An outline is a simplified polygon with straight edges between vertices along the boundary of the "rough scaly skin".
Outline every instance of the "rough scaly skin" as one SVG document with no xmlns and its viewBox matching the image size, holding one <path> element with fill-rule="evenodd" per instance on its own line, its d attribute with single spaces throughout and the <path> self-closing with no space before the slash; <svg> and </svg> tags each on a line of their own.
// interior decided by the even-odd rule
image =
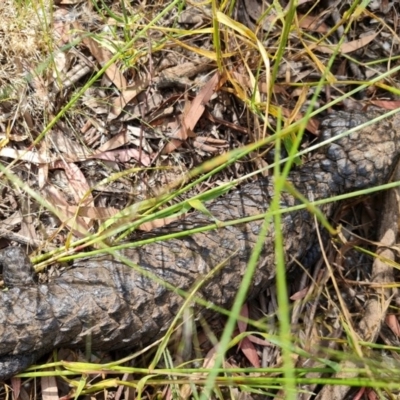
<svg viewBox="0 0 400 400">
<path fill-rule="evenodd" d="M 29 260 L 20 248 L 9 248 L 0 252 L 0 260 L 8 290 L 0 292 L 0 379 L 5 379 L 29 366 L 41 355 L 58 346 L 85 347 L 89 336 L 92 348 L 105 350 L 138 346 L 161 337 L 183 303 L 182 297 L 145 277 L 119 262 L 93 259 L 81 263 L 50 283 L 38 285 L 33 282 Z M 218 305 L 228 307 L 233 301 L 261 226 L 262 220 L 233 226 L 149 245 L 123 252 L 130 260 L 178 288 L 189 291 L 194 283 L 222 261 L 228 259 L 221 271 L 210 279 L 200 290 L 200 296 Z M 393 162 L 399 153 L 400 143 L 400 113 L 328 145 L 291 173 L 289 178 L 295 188 L 308 198 L 316 200 L 386 182 Z M 274 188 L 271 178 L 265 178 L 257 182 L 246 184 L 208 205 L 208 209 L 218 220 L 225 221 L 262 213 L 268 208 Z M 302 260 L 314 242 L 314 219 L 306 210 L 284 214 L 282 224 L 287 265 L 293 259 Z M 274 248 L 274 230 L 270 228 L 249 293 L 254 296 L 270 284 L 275 275 Z M 373 119 L 376 113 L 337 113 L 326 118 L 321 125 L 323 139 Z M 169 225 L 167 229 L 180 231 L 214 222 L 201 213 L 193 212 L 186 220 Z M 281 208 L 287 208 L 300 202 L 284 192 L 281 197 Z M 327 205 L 322 210 L 329 216 L 333 206 Z M 211 310 L 203 310 L 205 317 L 211 315 Z"/>
</svg>

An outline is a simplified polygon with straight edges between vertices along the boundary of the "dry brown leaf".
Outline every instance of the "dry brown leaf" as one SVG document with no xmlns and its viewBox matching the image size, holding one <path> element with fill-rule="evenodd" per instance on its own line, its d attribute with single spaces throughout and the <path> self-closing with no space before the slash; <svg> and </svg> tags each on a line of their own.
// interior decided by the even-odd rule
<svg viewBox="0 0 400 400">
<path fill-rule="evenodd" d="M 236 81 L 242 88 L 246 90 L 252 91 L 254 90 L 254 86 L 251 82 L 249 77 L 234 71 L 231 76 L 236 79 Z M 258 89 L 260 92 L 265 94 L 269 92 L 269 86 L 265 80 L 266 79 L 260 79 L 258 82 Z M 287 95 L 287 92 L 285 88 L 279 85 L 273 85 L 273 94 L 280 94 Z M 248 134 L 247 129 L 241 127 L 240 129 L 236 128 L 232 128 L 240 131 L 245 129 L 244 133 Z"/>
<path fill-rule="evenodd" d="M 388 314 L 385 319 L 386 324 L 397 337 L 400 337 L 400 325 L 397 316 L 393 314 Z"/>
<path fill-rule="evenodd" d="M 76 203 L 88 206 L 89 205 L 93 205 L 93 197 L 90 191 L 90 187 L 85 177 L 77 165 L 73 163 L 68 163 L 61 161 L 56 161 L 53 165 L 53 169 L 63 169 L 66 175 L 70 191 L 74 197 Z"/>
<path fill-rule="evenodd" d="M 36 151 L 31 151 L 19 150 L 12 148 L 8 147 L 4 147 L 0 149 L 0 156 L 9 158 L 13 159 L 17 159 L 36 164 L 42 164 L 49 163 L 56 158 L 47 154 Z"/>
<path fill-rule="evenodd" d="M 193 147 L 198 149 L 207 153 L 213 154 L 217 154 L 218 153 L 218 149 L 214 147 L 210 146 L 207 145 L 203 143 L 199 143 L 195 141 L 193 144 Z"/>
<path fill-rule="evenodd" d="M 60 191 L 50 184 L 47 184 L 43 190 L 43 194 L 46 200 L 52 204 L 57 210 L 56 217 L 78 237 L 84 237 L 88 235 L 89 229 L 84 218 L 77 216 L 69 211 L 68 207 L 70 207 Z"/>
<path fill-rule="evenodd" d="M 163 148 L 162 155 L 167 148 L 170 153 L 180 147 L 183 141 L 190 137 L 195 137 L 195 135 L 191 129 L 186 125 L 185 117 L 189 112 L 192 105 L 186 95 L 185 100 L 184 109 L 180 121 L 179 128 L 169 132 L 174 132 L 169 135 L 169 143 Z M 176 123 L 176 117 L 175 120 Z"/>
<path fill-rule="evenodd" d="M 13 393 L 13 398 L 15 399 L 19 399 L 19 397 L 21 389 L 21 378 L 17 378 L 13 377 L 12 379 L 11 377 L 11 385 Z"/>
<path fill-rule="evenodd" d="M 56 382 L 56 378 L 53 376 L 49 376 L 47 377 L 43 377 L 41 378 L 42 398 L 44 400 L 59 400 L 57 383 Z"/>
<path fill-rule="evenodd" d="M 259 368 L 261 366 L 259 357 L 255 348 L 253 344 L 248 337 L 244 337 L 239 343 L 238 347 L 242 352 L 248 360 L 255 368 Z M 237 323 L 240 334 L 241 333 L 245 332 L 247 328 L 247 322 L 240 320 L 238 320 Z M 246 319 L 248 318 L 248 308 L 247 304 L 244 304 L 241 309 L 240 316 Z"/>
<path fill-rule="evenodd" d="M 193 143 L 193 147 L 209 153 L 214 153 L 212 154 L 218 153 L 220 149 L 227 148 L 229 147 L 229 144 L 224 140 L 214 138 L 210 137 L 197 137 L 195 141 Z"/>
<path fill-rule="evenodd" d="M 99 148 L 95 151 L 100 153 L 115 149 L 125 145 L 129 143 L 130 139 L 130 135 L 128 131 L 129 130 L 123 130 L 99 147 Z"/>
<path fill-rule="evenodd" d="M 392 110 L 400 108 L 400 101 L 396 101 L 378 100 L 373 100 L 369 102 L 374 105 L 382 108 L 386 110 Z"/>
<path fill-rule="evenodd" d="M 63 159 L 69 162 L 79 161 L 83 161 L 87 159 L 87 158 L 93 153 L 78 141 L 74 141 L 63 132 L 59 130 L 57 131 L 53 131 L 49 133 L 49 138 L 50 138 L 54 148 L 59 152 L 64 153 Z"/>
<path fill-rule="evenodd" d="M 306 295 L 309 289 L 308 287 L 307 287 L 295 293 L 291 296 L 290 295 L 290 300 L 294 300 L 292 301 L 303 299 Z"/>
<path fill-rule="evenodd" d="M 255 347 L 248 337 L 246 337 L 240 342 L 239 347 L 240 349 L 244 355 L 246 357 L 253 367 L 257 368 L 261 368 L 260 358 Z"/>
<path fill-rule="evenodd" d="M 51 204 L 55 205 L 56 206 L 62 206 L 65 208 L 69 206 L 68 202 L 67 202 L 63 196 L 61 191 L 56 188 L 53 185 L 47 184 L 44 190 L 47 199 L 51 199 Z M 57 215 L 57 216 L 61 221 L 65 220 L 61 217 Z"/>
<path fill-rule="evenodd" d="M 378 32 L 373 34 L 363 37 L 359 39 L 344 43 L 342 45 L 339 50 L 340 53 L 345 54 L 350 53 L 361 48 L 365 46 L 373 40 L 375 39 L 375 37 L 380 33 Z M 317 46 L 316 49 L 323 53 L 328 54 L 333 54 L 336 48 L 336 46 L 334 45 L 330 46 L 320 45 L 322 46 Z"/>
<path fill-rule="evenodd" d="M 373 388 L 367 388 L 363 387 L 365 388 L 360 388 L 359 393 L 352 399 L 355 400 L 360 400 L 363 398 L 364 392 L 366 395 L 368 400 L 377 400 L 382 398 Z"/>
<path fill-rule="evenodd" d="M 66 8 L 61 7 L 54 11 L 53 19 L 54 23 L 53 24 L 53 29 L 54 37 L 56 38 L 57 42 L 56 42 L 60 47 L 70 42 L 71 40 L 70 28 L 69 24 L 65 23 L 65 19 L 69 12 Z"/>
<path fill-rule="evenodd" d="M 307 130 L 315 135 L 317 135 L 318 134 L 319 122 L 318 120 L 314 118 L 310 118 L 307 122 L 306 127 Z M 292 113 L 291 111 L 283 107 L 282 108 L 282 112 L 285 117 L 291 117 Z M 304 117 L 304 116 L 301 112 L 295 114 L 294 120 L 297 121 Z"/>
<path fill-rule="evenodd" d="M 42 189 L 45 185 L 48 179 L 49 169 L 49 165 L 48 163 L 44 163 L 42 164 L 37 164 L 38 166 L 37 175 L 39 188 Z M 43 148 L 47 145 L 46 144 L 45 142 L 41 142 L 39 145 L 40 150 L 41 149 Z M 46 151 L 42 150 L 40 151 L 44 152 Z"/>
<path fill-rule="evenodd" d="M 232 71 L 231 74 L 235 81 L 235 83 L 239 84 L 241 87 L 247 90 L 249 89 L 253 89 L 253 87 L 251 86 L 249 77 L 236 71 Z"/>
<path fill-rule="evenodd" d="M 220 80 L 220 75 L 217 71 L 212 77 L 203 87 L 198 94 L 193 100 L 187 113 L 183 117 L 180 131 L 177 136 L 186 139 L 188 132 L 193 132 L 194 129 L 198 121 L 202 115 L 205 109 L 205 106 L 209 101 L 211 97 L 214 93 L 217 86 Z M 162 154 L 168 154 L 181 146 L 182 142 L 181 140 L 173 139 L 163 148 Z"/>
<path fill-rule="evenodd" d="M 63 75 L 62 74 L 67 72 L 70 64 L 69 56 L 68 58 L 65 52 L 57 52 L 53 58 L 54 62 L 54 67 L 53 76 L 55 79 L 59 79 L 59 77 Z"/>
<path fill-rule="evenodd" d="M 108 120 L 116 119 L 121 113 L 125 106 L 131 102 L 137 95 L 146 89 L 149 85 L 150 81 L 147 79 L 143 79 L 139 78 L 136 84 L 127 88 L 122 91 L 121 95 L 113 100 L 113 104 Z"/>
<path fill-rule="evenodd" d="M 299 23 L 299 27 L 308 30 L 320 33 L 324 33 L 328 32 L 329 28 L 324 22 L 320 23 L 320 18 L 317 16 L 303 15 L 299 14 L 298 17 Z"/>
<path fill-rule="evenodd" d="M 104 152 L 96 152 L 88 158 L 91 159 L 100 159 L 108 161 L 118 162 L 125 163 L 130 161 L 133 159 L 138 161 L 144 166 L 149 166 L 151 163 L 150 157 L 146 153 L 142 151 L 141 153 L 135 149 L 123 149 L 119 150 Z"/>
<path fill-rule="evenodd" d="M 238 328 L 240 333 L 245 332 L 247 328 L 247 322 L 242 320 L 238 320 L 237 323 Z M 246 319 L 248 319 L 248 308 L 247 304 L 244 304 L 242 307 L 240 314 L 240 316 Z"/>
<path fill-rule="evenodd" d="M 35 228 L 33 218 L 30 213 L 30 215 L 24 215 L 21 222 L 20 229 L 18 233 L 23 237 L 28 238 L 30 242 L 34 242 L 38 240 L 37 233 L 37 232 Z"/>
<path fill-rule="evenodd" d="M 100 46 L 95 40 L 90 37 L 85 37 L 82 42 L 85 44 L 101 66 L 104 66 L 112 57 L 112 53 L 106 49 Z M 121 72 L 115 64 L 111 64 L 105 72 L 107 76 L 120 91 L 121 91 L 127 88 L 127 83 L 125 78 Z"/>
<path fill-rule="evenodd" d="M 74 5 L 85 2 L 82 0 L 56 0 L 55 3 L 55 4 L 62 5 Z"/>
<path fill-rule="evenodd" d="M 65 207 L 69 214 L 74 215 L 79 215 L 79 216 L 94 220 L 105 220 L 111 218 L 121 211 L 112 207 L 98 207 L 76 206 L 69 206 L 69 205 Z"/>
<path fill-rule="evenodd" d="M 172 222 L 184 218 L 181 216 L 174 216 L 176 217 L 171 217 L 159 219 L 141 224 L 138 229 L 148 232 L 152 231 L 154 229 L 162 227 L 171 223 Z"/>
<path fill-rule="evenodd" d="M 208 352 L 204 359 L 202 367 L 205 368 L 211 369 L 214 366 L 217 353 L 217 346 L 213 346 Z"/>
<path fill-rule="evenodd" d="M 238 125 L 238 124 L 218 118 L 215 117 L 207 110 L 206 109 L 203 115 L 207 118 L 212 122 L 220 125 L 225 126 L 235 131 L 237 131 L 247 135 L 248 133 L 248 129 L 244 127 Z"/>
<path fill-rule="evenodd" d="M 175 132 L 179 132 L 180 124 L 176 116 L 172 116 L 168 118 L 164 118 L 161 122 L 161 120 L 153 122 L 153 126 L 159 128 L 157 129 L 163 132 L 170 132 L 167 136 L 172 138 L 172 139 L 176 138 L 175 136 Z"/>
<path fill-rule="evenodd" d="M 196 140 L 201 143 L 208 143 L 217 146 L 219 146 L 224 147 L 229 145 L 225 139 L 221 139 L 215 138 L 208 136 L 209 137 L 203 136 L 198 136 Z"/>
<path fill-rule="evenodd" d="M 91 159 L 99 159 L 116 162 L 127 162 L 133 159 L 140 161 L 143 166 L 148 166 L 152 163 L 149 157 L 143 150 L 141 153 L 135 149 L 124 149 L 113 151 L 104 151 L 104 149 L 110 149 L 119 147 L 128 143 L 129 139 L 129 134 L 125 131 L 117 135 L 108 142 L 102 145 L 102 147 L 94 152 L 91 152 L 78 142 L 73 141 L 65 135 L 60 132 L 52 134 L 50 135 L 56 148 L 63 153 L 63 159 L 69 163 Z M 20 156 L 22 153 L 9 148 L 5 148 L 0 150 L 0 155 L 11 157 L 12 156 Z M 35 158 L 32 154 L 24 155 L 24 160 L 28 162 L 30 158 L 32 163 L 45 163 L 43 159 L 40 159 L 34 152 Z M 53 160 L 48 160 L 51 168 L 58 168 L 61 166 L 58 162 L 59 157 L 54 157 Z M 6 151 L 1 152 L 6 149 L 8 150 Z"/>
<path fill-rule="evenodd" d="M 6 134 L 6 133 L 1 132 L 0 135 L 0 141 L 4 140 L 9 139 L 15 142 L 21 142 L 29 138 L 29 136 L 27 133 L 23 133 L 15 132 L 11 133 L 11 132 Z"/>
<path fill-rule="evenodd" d="M 2 227 L 5 229 L 12 230 L 18 225 L 22 222 L 22 215 L 20 210 L 16 211 L 10 216 L 4 220 L 2 222 Z"/>
<path fill-rule="evenodd" d="M 257 344 L 261 346 L 265 346 L 269 347 L 273 346 L 273 344 L 263 339 L 261 339 L 253 335 L 250 335 L 246 337 L 253 343 Z"/>
</svg>

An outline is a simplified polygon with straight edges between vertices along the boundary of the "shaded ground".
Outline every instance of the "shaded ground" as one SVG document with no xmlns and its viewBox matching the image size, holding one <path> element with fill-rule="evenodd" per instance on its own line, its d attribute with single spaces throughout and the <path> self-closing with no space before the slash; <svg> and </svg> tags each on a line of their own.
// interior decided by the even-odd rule
<svg viewBox="0 0 400 400">
<path fill-rule="evenodd" d="M 255 171 L 260 171 L 273 160 L 265 139 L 281 125 L 286 127 L 309 112 L 337 102 L 337 108 L 364 108 L 371 104 L 396 109 L 397 88 L 399 43 L 397 23 L 398 4 L 373 2 L 365 9 L 355 3 L 341 1 L 339 6 L 305 2 L 296 9 L 285 4 L 270 6 L 247 0 L 238 5 L 224 4 L 218 12 L 215 4 L 194 6 L 181 2 L 150 4 L 82 1 L 72 5 L 60 3 L 56 6 L 14 3 L 10 0 L 0 4 L 1 25 L 0 118 L 2 170 L 1 245 L 22 244 L 34 256 L 65 247 L 82 249 L 106 231 L 109 244 L 131 236 L 138 217 L 138 203 L 182 187 L 196 175 L 225 164 L 223 170 L 170 201 L 175 202 Z M 355 359 L 368 351 L 361 350 L 354 329 L 365 313 L 369 298 L 379 298 L 385 305 L 372 312 L 377 317 L 374 327 L 385 321 L 382 330 L 362 339 L 397 345 L 397 309 L 394 304 L 385 319 L 388 298 L 379 282 L 373 285 L 372 257 L 347 249 L 362 242 L 354 234 L 375 239 L 376 223 L 384 215 L 379 205 L 340 211 L 336 220 L 356 232 L 343 236 L 347 242 L 338 253 L 334 248 L 329 255 L 339 281 L 337 290 L 324 272 L 315 272 L 313 284 L 296 278 L 291 290 L 293 331 L 305 351 L 321 348 L 319 356 L 327 357 L 326 341 L 335 358 L 341 360 L 344 351 Z M 248 340 L 239 355 L 233 350 L 225 366 L 279 367 L 282 363 L 280 350 L 255 339 Z M 254 319 L 276 312 L 276 296 L 273 290 L 250 307 Z M 147 387 L 147 397 L 154 397 L 159 388 L 167 399 L 177 390 L 187 399 L 193 391 L 183 384 L 176 387 L 160 384 Z M 396 349 L 373 353 L 366 376 L 381 368 L 381 357 L 397 360 Z M 228 166 L 227 151 L 258 142 L 250 154 Z M 192 359 L 178 350 L 165 355 L 164 366 L 171 367 Z M 308 119 L 304 146 L 316 138 L 318 117 Z M 63 395 L 68 391 L 60 378 L 53 381 L 41 381 L 42 388 L 58 388 Z M 196 365 L 212 365 L 213 347 L 205 345 L 205 351 L 196 355 L 206 359 Z M 173 216 L 141 225 L 144 232 L 163 225 L 177 217 Z M 277 332 L 276 316 L 267 318 L 269 335 Z M 296 366 L 315 365 L 305 356 L 296 355 Z M 290 148 L 298 129 L 293 129 L 284 142 L 286 149 Z M 236 398 L 244 391 L 237 386 L 229 394 Z M 139 212 L 151 211 L 154 203 L 146 203 Z M 83 354 L 63 355 L 60 350 L 59 357 L 75 359 Z M 320 389 L 309 381 L 308 391 Z M 29 393 L 34 388 L 28 384 L 22 389 Z M 112 392 L 114 383 L 104 384 Z M 324 398 L 346 398 L 330 394 Z M 137 383 L 135 376 L 126 380 Z M 312 398 L 307 393 L 298 398 Z"/>
</svg>

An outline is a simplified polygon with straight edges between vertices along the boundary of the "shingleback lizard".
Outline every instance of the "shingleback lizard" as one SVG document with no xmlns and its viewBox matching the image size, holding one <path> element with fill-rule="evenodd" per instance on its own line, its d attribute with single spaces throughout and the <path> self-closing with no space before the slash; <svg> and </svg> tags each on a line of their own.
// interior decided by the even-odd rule
<svg viewBox="0 0 400 400">
<path fill-rule="evenodd" d="M 134 271 L 120 262 L 92 259 L 82 262 L 47 284 L 35 284 L 31 265 L 28 258 L 20 248 L 11 247 L 0 251 L 0 261 L 3 266 L 3 275 L 8 290 L 0 291 L 0 379 L 6 379 L 28 367 L 42 355 L 56 347 L 85 347 L 88 335 L 91 340 L 92 348 L 105 350 L 140 346 L 161 337 L 183 303 L 182 297 Z M 261 226 L 262 221 L 255 221 L 152 244 L 123 252 L 125 256 L 144 269 L 152 272 L 175 287 L 188 291 L 198 279 L 224 260 L 227 260 L 223 268 L 201 287 L 199 295 L 219 306 L 229 307 L 236 293 Z M 289 179 L 294 187 L 305 196 L 316 200 L 359 189 L 381 184 L 387 180 L 393 163 L 399 153 L 400 135 L 400 114 L 399 113 L 327 145 L 290 173 Z M 262 178 L 256 182 L 248 183 L 207 205 L 212 215 L 221 222 L 262 213 L 268 208 L 275 187 L 271 178 Z M 313 216 L 305 210 L 283 214 L 282 226 L 285 243 L 285 254 L 287 265 L 294 259 L 301 260 L 312 246 L 315 228 Z M 270 285 L 275 275 L 274 248 L 274 230 L 270 228 L 249 293 L 250 298 Z M 321 125 L 321 134 L 324 139 L 371 120 L 377 113 L 339 112 L 326 117 Z M 199 212 L 193 212 L 184 220 L 171 224 L 171 229 L 180 230 L 212 223 L 208 217 Z M 300 203 L 288 193 L 281 193 L 281 205 L 283 209 Z M 325 205 L 322 211 L 331 216 L 333 205 Z M 202 310 L 206 318 L 211 315 L 211 310 Z"/>
</svg>

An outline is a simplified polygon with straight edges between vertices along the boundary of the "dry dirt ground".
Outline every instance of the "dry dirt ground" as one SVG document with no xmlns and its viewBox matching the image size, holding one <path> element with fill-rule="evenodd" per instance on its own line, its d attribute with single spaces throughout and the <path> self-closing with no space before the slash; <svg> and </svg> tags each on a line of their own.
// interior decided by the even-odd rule
<svg viewBox="0 0 400 400">
<path fill-rule="evenodd" d="M 398 108 L 399 54 L 399 4 L 395 1 L 370 1 L 367 7 L 355 1 L 302 1 L 295 7 L 294 2 L 247 0 L 237 2 L 155 1 L 116 1 L 64 0 L 39 2 L 3 0 L 0 4 L 0 171 L 1 175 L 0 246 L 23 245 L 32 257 L 78 247 L 85 250 L 86 238 L 96 238 L 109 229 L 108 244 L 116 244 L 111 228 L 123 224 L 127 227 L 118 237 L 131 238 L 132 210 L 137 203 L 181 187 L 200 174 L 227 163 L 229 151 L 258 143 L 250 153 L 187 191 L 186 198 L 250 173 L 264 169 L 275 158 L 267 139 L 274 132 L 325 106 L 340 109 L 364 109 L 372 105 L 387 109 Z M 313 270 L 299 272 L 289 284 L 293 334 L 303 352 L 293 353 L 293 363 L 299 368 L 321 367 L 321 357 L 349 370 L 339 375 L 308 371 L 306 383 L 296 386 L 298 399 L 395 398 L 395 390 L 381 384 L 382 390 L 355 382 L 351 390 L 312 379 L 328 377 L 350 380 L 359 375 L 351 369 L 357 365 L 369 379 L 384 367 L 398 372 L 398 300 L 394 284 L 384 286 L 377 276 L 390 276 L 390 282 L 395 282 L 394 263 L 381 265 L 373 255 L 376 250 L 376 233 L 398 228 L 377 223 L 391 210 L 391 221 L 397 221 L 397 198 L 395 193 L 384 198 L 347 202 L 331 223 L 343 225 L 346 231 L 325 245 L 328 259 L 317 262 Z M 69 376 L 68 381 L 55 373 L 53 377 L 15 378 L 1 389 L 0 398 L 73 398 L 77 393 L 98 398 L 143 398 L 195 398 L 196 390 L 189 383 L 140 383 L 135 373 L 121 376 L 122 384 L 99 374 Z M 282 364 L 281 349 L 253 336 L 229 352 L 224 367 L 280 368 Z M 285 386 L 278 382 L 267 389 L 250 390 L 246 385 L 223 386 L 212 394 L 213 398 L 257 399 L 286 397 Z M 264 317 L 270 334 L 277 333 L 276 294 L 273 288 L 241 311 L 255 319 Z M 174 348 L 160 367 L 171 368 L 181 362 L 199 367 L 212 365 L 214 345 L 204 345 L 201 360 L 194 361 Z M 73 361 L 88 359 L 104 363 L 119 355 L 89 355 L 64 349 L 52 355 Z M 322 112 L 308 119 L 302 147 L 316 140 Z M 174 216 L 140 225 L 140 230 L 147 232 L 171 222 Z M 293 130 L 283 143 L 289 149 L 297 132 Z M 135 360 L 134 367 L 146 366 L 145 360 Z M 376 350 L 362 342 L 379 344 Z M 395 238 L 382 246 L 393 247 Z M 371 253 L 353 249 L 359 245 Z M 280 377 L 282 372 L 276 369 L 273 376 Z M 53 361 L 51 354 L 42 363 Z M 383 256 L 394 260 L 393 253 Z M 246 328 L 239 324 L 238 332 Z M 238 375 L 248 377 L 242 370 Z"/>
</svg>

